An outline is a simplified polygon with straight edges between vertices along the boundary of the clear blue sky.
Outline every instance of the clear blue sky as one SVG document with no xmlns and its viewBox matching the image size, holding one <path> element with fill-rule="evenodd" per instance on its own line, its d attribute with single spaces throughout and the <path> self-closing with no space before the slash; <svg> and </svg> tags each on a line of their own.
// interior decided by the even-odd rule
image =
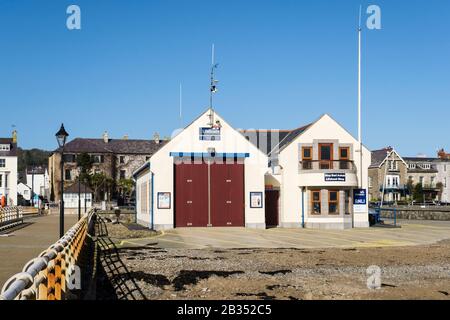
<svg viewBox="0 0 450 320">
<path fill-rule="evenodd" d="M 184 123 L 188 123 L 208 106 L 211 43 L 215 43 L 217 60 L 220 64 L 217 74 L 220 90 L 215 99 L 217 111 L 236 128 L 294 128 L 316 119 L 323 113 L 329 113 L 356 136 L 357 130 L 356 69 L 357 39 L 356 27 L 359 5 L 379 4 L 382 11 L 382 31 L 363 30 L 363 131 L 365 144 L 372 149 L 392 145 L 405 156 L 425 153 L 432 157 L 438 147 L 450 148 L 450 0 L 370 1 L 336 0 L 298 1 L 229 0 L 225 1 L 123 0 L 0 0 L 0 136 L 9 136 L 13 123 L 18 127 L 20 145 L 25 148 L 37 147 L 53 150 L 56 146 L 55 133 L 63 121 L 72 137 L 99 137 L 107 129 L 112 137 L 151 138 L 155 131 L 168 136 L 180 123 L 178 116 L 179 82 L 183 84 Z M 69 31 L 66 27 L 66 7 L 77 3 L 82 9 L 82 31 Z"/>
</svg>

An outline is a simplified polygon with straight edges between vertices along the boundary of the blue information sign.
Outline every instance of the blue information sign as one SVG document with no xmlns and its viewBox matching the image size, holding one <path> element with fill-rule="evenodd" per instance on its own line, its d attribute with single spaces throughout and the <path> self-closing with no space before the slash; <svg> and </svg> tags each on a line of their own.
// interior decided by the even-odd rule
<svg viewBox="0 0 450 320">
<path fill-rule="evenodd" d="M 353 192 L 353 204 L 356 205 L 366 205 L 367 203 L 366 189 L 354 189 Z"/>
</svg>

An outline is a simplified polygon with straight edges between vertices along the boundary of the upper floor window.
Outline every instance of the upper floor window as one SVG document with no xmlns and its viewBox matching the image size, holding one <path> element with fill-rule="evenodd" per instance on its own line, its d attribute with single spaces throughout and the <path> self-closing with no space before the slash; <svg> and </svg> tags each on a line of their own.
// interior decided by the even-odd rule
<svg viewBox="0 0 450 320">
<path fill-rule="evenodd" d="M 312 147 L 302 147 L 302 168 L 305 169 L 312 169 Z"/>
<path fill-rule="evenodd" d="M 392 171 L 397 171 L 398 169 L 398 162 L 394 160 L 390 160 L 389 163 L 389 170 Z"/>
<path fill-rule="evenodd" d="M 312 147 L 302 147 L 302 160 L 312 160 Z"/>
<path fill-rule="evenodd" d="M 419 182 L 422 186 L 424 182 L 424 177 L 422 176 L 420 176 L 419 178 Z"/>
<path fill-rule="evenodd" d="M 8 144 L 1 144 L 0 147 L 0 151 L 10 151 L 10 145 Z"/>
<path fill-rule="evenodd" d="M 65 177 L 64 179 L 68 181 L 72 180 L 71 174 L 71 170 L 70 169 L 66 169 L 65 172 Z"/>
<path fill-rule="evenodd" d="M 102 155 L 96 155 L 92 156 L 92 159 L 94 163 L 103 163 L 104 161 L 104 156 Z"/>
<path fill-rule="evenodd" d="M 340 147 L 339 150 L 339 158 L 340 160 L 339 165 L 339 169 L 349 169 L 349 164 L 350 156 L 349 147 Z"/>
<path fill-rule="evenodd" d="M 332 166 L 333 154 L 333 144 L 319 144 L 319 151 L 320 169 L 330 169 L 334 166 Z"/>
<path fill-rule="evenodd" d="M 3 187 L 3 175 L 0 174 L 0 187 Z"/>
<path fill-rule="evenodd" d="M 339 151 L 340 160 L 349 160 L 349 147 L 341 147 L 340 146 Z"/>
<path fill-rule="evenodd" d="M 120 179 L 125 179 L 126 177 L 126 171 L 124 170 L 120 170 Z"/>
<path fill-rule="evenodd" d="M 74 154 L 64 154 L 64 162 L 69 163 L 75 163 L 76 161 L 76 155 Z"/>
<path fill-rule="evenodd" d="M 6 167 L 6 160 L 4 159 L 0 159 L 0 168 L 2 168 Z"/>
<path fill-rule="evenodd" d="M 124 164 L 125 162 L 125 156 L 119 156 L 119 162 L 120 164 Z"/>
</svg>

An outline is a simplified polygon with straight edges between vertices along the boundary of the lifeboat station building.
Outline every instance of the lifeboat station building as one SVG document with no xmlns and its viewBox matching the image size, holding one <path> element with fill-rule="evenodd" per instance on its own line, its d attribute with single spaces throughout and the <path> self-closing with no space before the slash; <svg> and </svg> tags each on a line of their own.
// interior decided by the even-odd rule
<svg viewBox="0 0 450 320">
<path fill-rule="evenodd" d="M 238 227 L 261 228 L 271 227 L 341 229 L 369 226 L 367 196 L 368 168 L 371 162 L 371 152 L 362 145 L 362 156 L 359 142 L 331 117 L 325 114 L 313 123 L 293 130 L 236 130 L 211 109 L 209 109 L 159 149 L 146 164 L 135 172 L 137 222 L 156 230 L 186 227 Z"/>
</svg>

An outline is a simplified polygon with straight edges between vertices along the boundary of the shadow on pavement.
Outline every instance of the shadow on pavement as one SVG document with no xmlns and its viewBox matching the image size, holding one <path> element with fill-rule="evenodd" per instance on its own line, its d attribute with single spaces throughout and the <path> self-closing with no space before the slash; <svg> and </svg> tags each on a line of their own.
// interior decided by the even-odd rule
<svg viewBox="0 0 450 320">
<path fill-rule="evenodd" d="M 113 241 L 109 238 L 106 223 L 102 218 L 97 218 L 95 227 L 97 236 L 96 240 L 98 248 L 97 264 L 98 266 L 96 277 L 96 281 L 95 298 L 98 300 L 147 300 L 142 291 L 137 284 L 135 279 L 121 259 L 117 248 Z"/>
</svg>

